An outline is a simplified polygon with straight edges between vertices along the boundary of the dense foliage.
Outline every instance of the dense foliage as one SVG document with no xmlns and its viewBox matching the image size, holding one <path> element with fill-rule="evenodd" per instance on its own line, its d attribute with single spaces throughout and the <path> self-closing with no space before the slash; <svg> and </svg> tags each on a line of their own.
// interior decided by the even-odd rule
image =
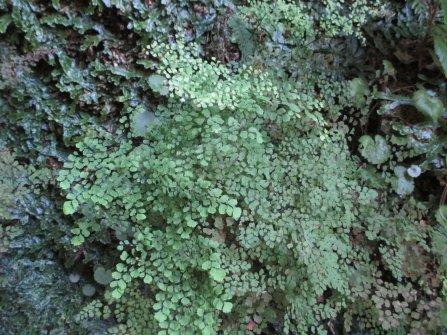
<svg viewBox="0 0 447 335">
<path fill-rule="evenodd" d="M 7 334 L 429 334 L 442 333 L 447 325 L 447 214 L 446 155 L 447 1 L 415 0 L 405 2 L 356 0 L 274 1 L 185 0 L 139 1 L 102 0 L 64 1 L 0 0 L 0 270 L 0 333 Z"/>
</svg>

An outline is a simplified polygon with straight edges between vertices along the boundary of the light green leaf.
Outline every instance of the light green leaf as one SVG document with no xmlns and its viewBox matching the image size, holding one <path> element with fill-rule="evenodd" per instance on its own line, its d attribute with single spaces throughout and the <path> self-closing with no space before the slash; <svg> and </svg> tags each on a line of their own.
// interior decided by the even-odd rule
<svg viewBox="0 0 447 335">
<path fill-rule="evenodd" d="M 394 189 L 398 194 L 402 196 L 407 195 L 412 193 L 414 189 L 414 184 L 413 179 L 409 176 L 407 174 L 406 168 L 402 166 L 396 166 L 394 170 L 396 177 L 393 182 L 392 185 Z"/>
<path fill-rule="evenodd" d="M 154 91 L 164 96 L 168 94 L 169 92 L 168 87 L 165 85 L 167 80 L 164 76 L 156 74 L 149 76 L 149 85 L 153 91 Z"/>
<path fill-rule="evenodd" d="M 233 305 L 231 302 L 225 302 L 223 306 L 222 312 L 223 311 L 225 313 L 230 313 L 232 309 Z"/>
<path fill-rule="evenodd" d="M 127 251 L 123 251 L 120 256 L 120 258 L 123 262 L 124 261 L 128 258 L 129 254 L 128 255 Z"/>
<path fill-rule="evenodd" d="M 355 78 L 349 82 L 350 95 L 352 98 L 363 99 L 369 92 L 368 84 L 364 79 L 360 78 Z"/>
<path fill-rule="evenodd" d="M 124 289 L 118 287 L 117 289 L 116 287 L 116 289 L 112 291 L 112 297 L 115 299 L 120 299 L 124 292 Z"/>
<path fill-rule="evenodd" d="M 209 270 L 211 267 L 211 262 L 209 261 L 204 261 L 206 262 L 202 263 L 202 269 L 205 270 Z"/>
<path fill-rule="evenodd" d="M 96 47 L 102 40 L 101 36 L 97 35 L 93 35 L 89 36 L 86 36 L 80 48 L 80 49 L 84 51 L 88 49 L 88 48 L 92 46 Z"/>
<path fill-rule="evenodd" d="M 57 10 L 61 9 L 60 8 L 60 0 L 52 0 L 53 9 L 54 8 Z"/>
<path fill-rule="evenodd" d="M 439 98 L 435 96 L 431 96 L 427 91 L 422 89 L 417 91 L 413 94 L 413 99 L 416 109 L 420 112 L 426 117 L 436 122 L 444 113 L 445 109 L 443 103 Z"/>
<path fill-rule="evenodd" d="M 226 275 L 226 272 L 224 270 L 220 269 L 213 268 L 212 270 L 211 268 L 210 274 L 213 279 L 218 282 L 223 282 Z"/>
<path fill-rule="evenodd" d="M 233 210 L 232 217 L 236 220 L 238 220 L 240 217 L 242 213 L 242 212 L 241 208 L 237 207 L 234 207 Z"/>
<path fill-rule="evenodd" d="M 66 215 L 70 215 L 74 213 L 75 213 L 75 209 L 73 208 L 72 203 L 71 201 L 66 201 L 63 206 L 63 213 Z"/>
<path fill-rule="evenodd" d="M 227 212 L 226 211 L 227 206 L 224 204 L 220 204 L 219 207 L 219 214 L 223 215 Z"/>
<path fill-rule="evenodd" d="M 112 274 L 112 278 L 115 279 L 120 279 L 122 278 L 122 274 L 118 272 L 113 272 Z"/>
<path fill-rule="evenodd" d="M 219 197 L 221 196 L 223 191 L 222 190 L 218 188 L 215 188 L 210 190 L 210 194 L 215 197 Z"/>
<path fill-rule="evenodd" d="M 195 221 L 196 220 L 188 219 L 187 222 L 186 222 L 189 227 L 194 228 L 199 224 Z"/>
<path fill-rule="evenodd" d="M 233 208 L 229 206 L 226 206 L 226 213 L 228 216 L 232 216 L 233 214 Z"/>
<path fill-rule="evenodd" d="M 390 76 L 395 77 L 396 73 L 397 72 L 392 63 L 388 60 L 383 60 L 384 72 L 386 74 Z"/>
<path fill-rule="evenodd" d="M 137 113 L 134 118 L 133 127 L 134 130 L 137 135 L 142 136 L 146 133 L 147 127 L 155 121 L 155 114 L 152 112 L 148 111 L 144 111 L 144 112 Z"/>
<path fill-rule="evenodd" d="M 378 135 L 375 136 L 375 139 L 368 135 L 364 135 L 359 139 L 360 145 L 360 152 L 363 157 L 367 159 L 370 163 L 375 164 L 381 164 L 385 162 L 389 159 L 390 155 L 390 149 L 386 141 L 382 136 Z"/>
<path fill-rule="evenodd" d="M 66 180 L 64 180 L 64 181 L 60 183 L 60 187 L 64 190 L 68 189 L 70 187 L 70 183 Z"/>
<path fill-rule="evenodd" d="M 144 59 L 140 59 L 136 61 L 136 64 L 142 65 L 145 69 L 149 69 L 154 67 L 156 63 L 153 61 Z"/>
<path fill-rule="evenodd" d="M 144 220 L 146 217 L 146 215 L 144 214 L 140 214 L 142 213 L 138 214 L 137 213 L 136 218 L 139 222 L 140 221 Z"/>
<path fill-rule="evenodd" d="M 83 236 L 79 235 L 78 236 L 74 236 L 71 240 L 71 242 L 74 246 L 78 246 L 82 244 L 85 240 Z"/>
<path fill-rule="evenodd" d="M 71 76 L 72 70 L 74 68 L 75 64 L 74 60 L 67 56 L 63 54 L 59 55 L 59 62 L 63 70 L 67 75 Z"/>
<path fill-rule="evenodd" d="M 167 317 L 161 310 L 154 314 L 155 319 L 159 322 L 163 322 L 166 321 Z"/>
</svg>

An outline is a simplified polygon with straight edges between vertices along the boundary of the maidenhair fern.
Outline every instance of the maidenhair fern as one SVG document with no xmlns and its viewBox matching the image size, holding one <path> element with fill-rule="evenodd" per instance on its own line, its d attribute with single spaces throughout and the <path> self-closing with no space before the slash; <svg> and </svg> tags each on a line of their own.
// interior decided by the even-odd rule
<svg viewBox="0 0 447 335">
<path fill-rule="evenodd" d="M 408 266 L 412 256 L 402 256 L 402 250 L 411 246 L 422 252 L 430 252 L 425 242 L 429 228 L 415 224 L 424 214 L 424 209 L 415 209 L 416 205 L 389 211 L 387 194 L 370 187 L 355 159 L 351 158 L 343 132 L 325 123 L 322 116 L 332 106 L 331 101 L 293 81 L 279 80 L 273 73 L 248 66 L 232 67 L 199 58 L 193 46 L 152 44 L 148 49 L 150 56 L 159 60 L 157 85 L 152 85 L 154 91 L 167 96 L 167 104 L 158 108 L 143 129 L 135 127 L 135 114 L 122 118 L 123 128 L 113 133 L 106 131 L 93 132 L 77 145 L 78 152 L 70 157 L 58 179 L 68 195 L 63 211 L 76 219 L 72 242 L 77 246 L 92 238 L 99 238 L 104 230 L 113 230 L 120 238 L 118 249 L 121 253 L 104 300 L 112 307 L 118 324 L 108 330 L 112 334 L 217 334 L 246 334 L 247 330 L 259 335 L 269 322 L 279 319 L 285 334 L 326 334 L 328 326 L 334 318 L 345 314 L 347 330 L 353 326 L 352 320 L 369 319 L 364 328 L 401 329 L 422 329 L 423 325 L 411 323 L 411 314 L 393 311 L 392 318 L 382 319 L 382 302 L 375 297 L 383 295 L 386 304 L 413 300 L 400 292 L 382 271 L 384 264 L 395 278 L 411 288 L 413 275 Z M 104 303 L 94 301 L 79 317 L 84 318 L 104 313 Z M 431 321 L 438 306 L 433 306 L 433 313 L 419 313 L 417 318 Z M 417 285 L 429 287 L 423 279 Z"/>
</svg>

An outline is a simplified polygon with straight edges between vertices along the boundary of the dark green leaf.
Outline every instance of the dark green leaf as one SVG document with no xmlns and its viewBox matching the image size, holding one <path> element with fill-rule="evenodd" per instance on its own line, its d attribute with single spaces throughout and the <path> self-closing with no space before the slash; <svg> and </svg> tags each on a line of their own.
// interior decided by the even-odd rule
<svg viewBox="0 0 447 335">
<path fill-rule="evenodd" d="M 94 274 L 94 278 L 96 282 L 102 285 L 108 285 L 112 280 L 112 271 L 106 269 L 102 267 L 98 267 L 95 271 Z"/>
<path fill-rule="evenodd" d="M 85 296 L 90 297 L 94 295 L 96 291 L 95 287 L 89 284 L 87 284 L 82 287 L 82 292 Z"/>
<path fill-rule="evenodd" d="M 10 15 L 8 14 L 6 14 L 0 17 L 0 33 L 2 33 L 2 34 L 6 32 L 6 30 L 11 22 L 12 22 L 12 19 Z"/>
<path fill-rule="evenodd" d="M 447 34 L 444 32 L 447 27 L 444 29 L 435 29 L 435 31 L 433 35 L 434 41 L 434 47 L 435 53 L 439 62 L 441 65 L 445 76 L 447 77 L 447 43 L 446 38 L 447 40 Z"/>
</svg>

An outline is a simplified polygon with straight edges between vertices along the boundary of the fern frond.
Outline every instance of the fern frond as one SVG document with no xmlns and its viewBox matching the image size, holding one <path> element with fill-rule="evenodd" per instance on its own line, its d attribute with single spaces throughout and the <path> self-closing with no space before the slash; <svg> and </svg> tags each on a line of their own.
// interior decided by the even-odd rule
<svg viewBox="0 0 447 335">
<path fill-rule="evenodd" d="M 254 52 L 254 48 L 253 34 L 249 30 L 246 23 L 240 16 L 236 14 L 237 15 L 233 15 L 229 21 L 229 26 L 231 30 L 232 36 L 232 42 L 237 44 L 241 53 L 241 58 L 243 62 L 247 61 L 253 56 Z"/>
</svg>

